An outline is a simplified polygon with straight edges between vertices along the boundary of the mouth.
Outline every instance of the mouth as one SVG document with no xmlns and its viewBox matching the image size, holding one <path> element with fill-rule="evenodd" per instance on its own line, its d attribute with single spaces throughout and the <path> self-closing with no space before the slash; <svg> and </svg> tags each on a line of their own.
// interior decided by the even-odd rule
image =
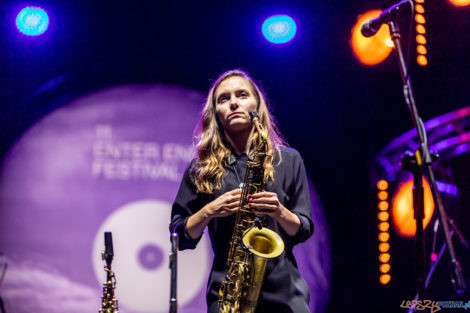
<svg viewBox="0 0 470 313">
<path fill-rule="evenodd" d="M 239 112 L 235 112 L 230 114 L 229 114 L 228 118 L 235 117 L 243 116 L 243 113 Z"/>
</svg>

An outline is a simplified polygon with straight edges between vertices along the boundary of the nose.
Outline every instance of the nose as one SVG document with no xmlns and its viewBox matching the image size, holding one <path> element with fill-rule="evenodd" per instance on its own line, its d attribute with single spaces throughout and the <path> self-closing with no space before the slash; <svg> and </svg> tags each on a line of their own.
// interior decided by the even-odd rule
<svg viewBox="0 0 470 313">
<path fill-rule="evenodd" d="M 230 100 L 230 108 L 233 110 L 239 107 L 239 104 L 237 99 L 235 98 L 237 97 L 232 96 Z"/>
</svg>

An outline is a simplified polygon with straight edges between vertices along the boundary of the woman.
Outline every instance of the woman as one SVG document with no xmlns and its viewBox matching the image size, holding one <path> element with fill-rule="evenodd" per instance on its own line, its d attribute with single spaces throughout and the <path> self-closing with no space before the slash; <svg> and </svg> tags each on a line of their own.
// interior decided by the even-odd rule
<svg viewBox="0 0 470 313">
<path fill-rule="evenodd" d="M 261 123 L 268 134 L 267 149 L 269 154 L 265 161 L 265 191 L 254 194 L 251 198 L 250 204 L 254 212 L 260 216 L 264 225 L 278 233 L 285 242 L 285 252 L 268 263 L 256 312 L 297 313 L 305 313 L 310 312 L 308 308 L 309 294 L 308 286 L 300 276 L 292 250 L 295 245 L 308 239 L 313 234 L 313 223 L 311 219 L 311 206 L 305 169 L 301 158 L 297 151 L 286 147 L 269 113 L 263 93 L 248 74 L 239 70 L 233 70 L 221 74 L 211 87 L 201 119 L 201 132 L 197 146 L 197 155 L 185 171 L 179 191 L 173 204 L 170 231 L 179 234 L 181 250 L 195 248 L 207 225 L 214 253 L 214 259 L 207 289 L 207 298 L 208 312 L 213 313 L 220 312 L 217 302 L 220 285 L 227 271 L 226 262 L 236 214 L 241 194 L 241 187 L 246 169 L 246 163 L 258 136 L 251 123 L 249 111 L 257 111 Z"/>
</svg>

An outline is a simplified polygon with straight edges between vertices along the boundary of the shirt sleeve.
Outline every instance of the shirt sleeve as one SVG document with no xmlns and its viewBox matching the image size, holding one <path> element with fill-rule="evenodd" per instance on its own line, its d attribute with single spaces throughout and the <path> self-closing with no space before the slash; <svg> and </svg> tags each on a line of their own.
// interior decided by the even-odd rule
<svg viewBox="0 0 470 313">
<path fill-rule="evenodd" d="M 185 171 L 175 200 L 172 207 L 171 220 L 169 227 L 170 233 L 177 233 L 179 240 L 179 250 L 194 249 L 200 240 L 202 235 L 195 240 L 191 238 L 187 232 L 186 225 L 188 219 L 202 207 L 200 198 L 195 185 L 190 176 L 190 169 L 191 165 L 189 165 Z"/>
<path fill-rule="evenodd" d="M 308 181 L 304 164 L 302 159 L 299 153 L 296 150 L 292 161 L 293 183 L 291 190 L 291 201 L 289 201 L 289 209 L 296 215 L 297 215 L 300 221 L 300 227 L 297 233 L 291 237 L 292 244 L 295 245 L 306 241 L 310 237 L 311 237 L 314 231 L 314 226 L 311 215 L 311 205 Z"/>
</svg>

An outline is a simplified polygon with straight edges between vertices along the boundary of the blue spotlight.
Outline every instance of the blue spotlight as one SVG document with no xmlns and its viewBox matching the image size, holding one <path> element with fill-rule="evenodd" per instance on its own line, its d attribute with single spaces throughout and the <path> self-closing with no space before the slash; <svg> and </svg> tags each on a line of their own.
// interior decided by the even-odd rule
<svg viewBox="0 0 470 313">
<path fill-rule="evenodd" d="M 26 7 L 19 12 L 16 19 L 16 24 L 19 31 L 26 35 L 33 36 L 41 35 L 47 30 L 49 23 L 49 19 L 47 14 L 42 8 L 36 7 Z"/>
<path fill-rule="evenodd" d="M 295 36 L 296 32 L 296 25 L 293 19 L 286 15 L 273 15 L 265 20 L 262 26 L 262 32 L 266 39 L 271 42 L 277 44 L 282 44 L 287 42 L 291 40 Z"/>
</svg>

